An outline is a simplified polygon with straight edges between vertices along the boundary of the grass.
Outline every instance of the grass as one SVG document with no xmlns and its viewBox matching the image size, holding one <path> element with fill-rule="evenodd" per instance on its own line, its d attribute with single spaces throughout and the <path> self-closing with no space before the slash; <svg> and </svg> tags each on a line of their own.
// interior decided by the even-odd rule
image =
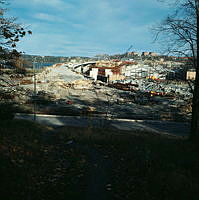
<svg viewBox="0 0 199 200">
<path fill-rule="evenodd" d="M 50 139 L 46 134 L 51 134 L 51 128 L 35 124 L 31 122 L 20 120 L 0 121 L 0 151 L 1 163 L 4 163 L 0 167 L 1 185 L 0 190 L 1 198 L 5 200 L 21 199 L 65 199 L 66 195 L 70 199 L 78 199 L 84 195 L 84 177 L 85 165 L 83 165 L 85 159 L 83 154 L 76 149 L 66 148 L 55 138 Z"/>
<path fill-rule="evenodd" d="M 63 145 L 72 140 L 76 143 L 94 149 L 99 152 L 112 163 L 109 172 L 109 182 L 108 199 L 136 199 L 171 200 L 175 199 L 188 200 L 186 199 L 196 200 L 199 196 L 199 150 L 198 145 L 194 144 L 182 138 L 172 137 L 168 137 L 150 133 L 142 133 L 138 132 L 134 133 L 106 129 L 82 128 L 65 127 L 53 130 L 54 129 L 26 121 L 20 120 L 0 121 L 0 150 L 1 160 L 4 164 L 0 166 L 1 179 L 4 184 L 1 188 L 1 195 L 2 199 L 28 199 L 29 195 L 33 199 L 85 199 L 87 184 L 87 172 L 89 161 L 84 153 L 76 148 L 65 148 Z M 52 137 L 47 137 L 46 134 L 51 134 Z"/>
<path fill-rule="evenodd" d="M 163 136 L 150 133 L 126 133 L 114 130 L 100 130 L 92 129 L 76 130 L 72 128 L 64 128 L 59 130 L 59 134 L 64 138 L 75 140 L 79 143 L 87 145 L 98 150 L 108 158 L 112 163 L 110 177 L 111 188 L 109 192 L 109 199 L 152 199 L 156 200 L 163 199 L 168 200 L 181 199 L 186 200 L 188 199 L 197 200 L 199 196 L 199 150 L 198 145 L 194 144 L 182 138 Z"/>
</svg>

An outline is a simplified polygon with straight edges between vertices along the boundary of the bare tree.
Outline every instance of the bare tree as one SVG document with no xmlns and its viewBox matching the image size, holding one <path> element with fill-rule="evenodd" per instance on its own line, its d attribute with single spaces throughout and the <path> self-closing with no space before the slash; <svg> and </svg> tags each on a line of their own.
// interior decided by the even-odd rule
<svg viewBox="0 0 199 200">
<path fill-rule="evenodd" d="M 161 42 L 166 47 L 164 51 L 169 53 L 178 54 L 176 55 L 191 57 L 191 61 L 193 66 L 196 70 L 196 76 L 194 84 L 193 96 L 192 105 L 192 117 L 191 124 L 190 139 L 199 142 L 199 59 L 197 59 L 199 56 L 199 0 L 175 0 L 174 4 L 175 10 L 162 21 L 152 29 L 155 31 L 155 39 Z"/>
</svg>

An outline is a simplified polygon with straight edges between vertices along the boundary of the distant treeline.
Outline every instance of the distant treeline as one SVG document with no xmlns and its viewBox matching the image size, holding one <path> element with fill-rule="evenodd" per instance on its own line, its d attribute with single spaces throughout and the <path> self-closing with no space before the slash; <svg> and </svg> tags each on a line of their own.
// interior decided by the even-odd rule
<svg viewBox="0 0 199 200">
<path fill-rule="evenodd" d="M 23 58 L 27 61 L 31 62 L 31 63 L 35 62 L 40 63 L 60 63 L 69 62 L 74 59 L 77 60 L 87 60 L 85 61 L 89 60 L 88 61 L 92 58 L 86 57 L 63 57 L 59 56 L 61 57 L 53 56 L 45 56 L 29 55 L 23 55 Z"/>
<path fill-rule="evenodd" d="M 84 57 L 76 56 L 70 57 L 52 56 L 46 56 L 28 55 L 22 55 L 23 59 L 30 63 L 36 62 L 37 63 L 60 63 L 69 62 L 74 60 L 78 62 L 79 61 L 86 62 L 94 60 L 104 60 L 115 59 L 122 60 L 131 59 L 138 60 L 143 59 L 154 60 L 158 60 L 162 58 L 166 61 L 171 60 L 169 61 L 174 60 L 173 57 L 161 55 L 162 56 L 154 56 L 156 57 L 151 56 L 147 56 L 131 55 L 124 53 L 125 54 L 107 55 L 108 54 L 103 55 L 99 55 L 92 58 L 88 57 Z"/>
</svg>

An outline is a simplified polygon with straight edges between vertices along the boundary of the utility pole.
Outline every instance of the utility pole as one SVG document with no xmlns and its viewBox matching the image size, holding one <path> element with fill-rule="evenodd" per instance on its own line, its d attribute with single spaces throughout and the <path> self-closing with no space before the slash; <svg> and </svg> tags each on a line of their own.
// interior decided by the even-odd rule
<svg viewBox="0 0 199 200">
<path fill-rule="evenodd" d="M 33 77 L 34 91 L 34 98 L 33 96 L 34 104 L 34 112 L 33 110 L 34 114 L 34 121 L 36 121 L 36 78 L 35 67 L 36 61 L 35 63 L 36 58 L 35 56 L 33 64 Z"/>
</svg>

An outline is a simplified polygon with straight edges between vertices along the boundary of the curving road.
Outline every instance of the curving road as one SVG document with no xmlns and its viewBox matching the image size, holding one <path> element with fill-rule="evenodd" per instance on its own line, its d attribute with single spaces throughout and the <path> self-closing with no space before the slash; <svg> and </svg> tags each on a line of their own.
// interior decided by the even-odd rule
<svg viewBox="0 0 199 200">
<path fill-rule="evenodd" d="M 119 130 L 130 131 L 142 131 L 173 135 L 180 136 L 188 136 L 190 127 L 190 124 L 187 122 L 172 122 L 168 121 L 146 120 L 142 120 L 120 119 L 111 119 L 96 117 L 71 116 L 46 115 L 37 114 L 36 117 L 36 121 L 39 123 L 51 126 L 63 126 L 84 127 L 89 127 L 104 128 L 108 127 L 111 128 L 115 128 Z M 16 119 L 19 119 L 34 120 L 34 115 L 32 114 L 25 114 L 17 113 L 15 116 Z"/>
</svg>

